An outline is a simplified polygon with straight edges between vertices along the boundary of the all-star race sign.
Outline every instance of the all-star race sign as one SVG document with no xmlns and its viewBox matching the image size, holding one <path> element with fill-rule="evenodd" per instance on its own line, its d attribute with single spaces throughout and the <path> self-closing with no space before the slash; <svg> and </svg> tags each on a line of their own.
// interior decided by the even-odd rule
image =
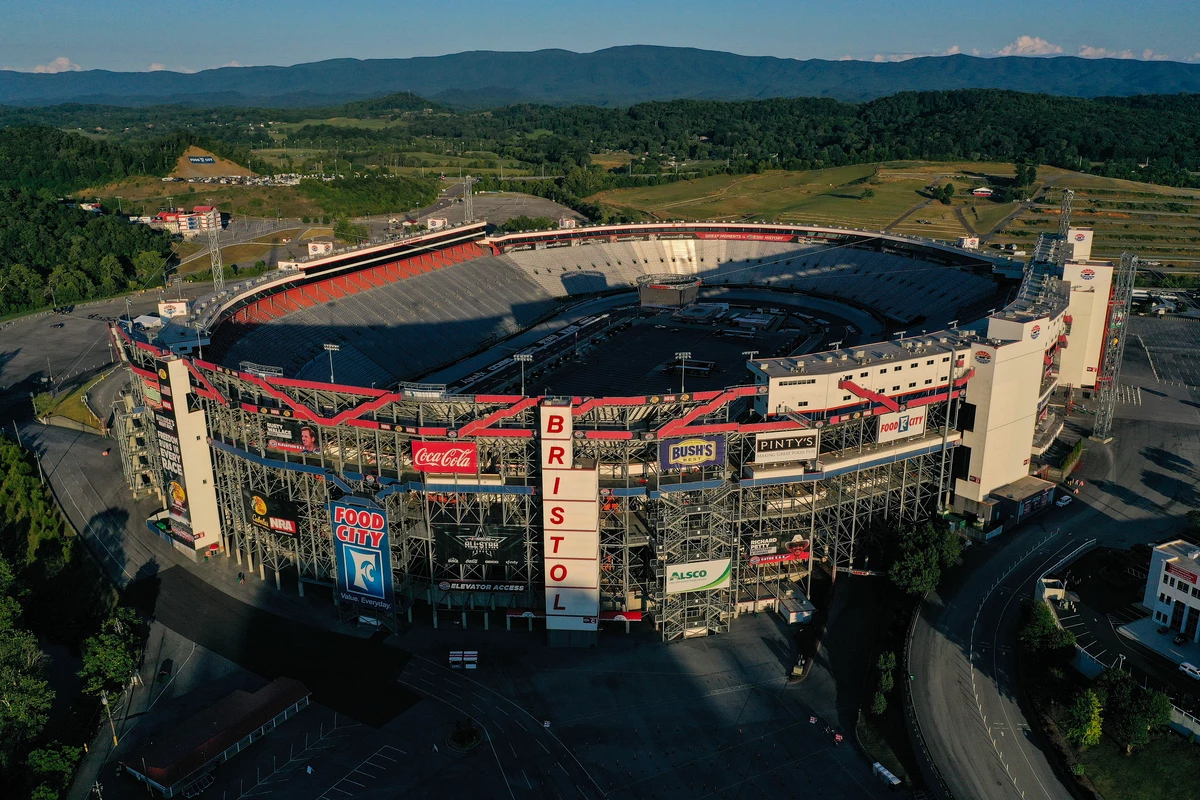
<svg viewBox="0 0 1200 800">
<path fill-rule="evenodd" d="M 386 514 L 384 510 L 368 503 L 352 503 L 344 500 L 329 503 L 333 535 L 339 599 L 377 613 L 392 613 L 394 609 L 394 597 Z"/>
<path fill-rule="evenodd" d="M 543 482 L 544 568 L 547 629 L 595 631 L 598 625 L 599 609 L 599 490 L 597 469 L 573 469 L 573 423 L 571 406 L 546 405 L 539 408 Z"/>
</svg>

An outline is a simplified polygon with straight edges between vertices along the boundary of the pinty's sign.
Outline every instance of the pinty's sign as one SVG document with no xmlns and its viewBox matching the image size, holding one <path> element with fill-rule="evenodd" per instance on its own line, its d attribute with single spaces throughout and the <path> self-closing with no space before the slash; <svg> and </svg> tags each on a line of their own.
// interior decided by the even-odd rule
<svg viewBox="0 0 1200 800">
<path fill-rule="evenodd" d="M 419 471 L 430 473 L 475 474 L 478 470 L 478 462 L 477 445 L 473 442 L 434 442 L 412 441 L 413 467 Z"/>
</svg>

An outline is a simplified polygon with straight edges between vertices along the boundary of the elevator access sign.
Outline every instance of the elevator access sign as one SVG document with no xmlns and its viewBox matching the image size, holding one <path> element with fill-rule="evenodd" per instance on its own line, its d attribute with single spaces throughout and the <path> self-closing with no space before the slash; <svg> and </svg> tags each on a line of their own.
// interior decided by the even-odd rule
<svg viewBox="0 0 1200 800">
<path fill-rule="evenodd" d="M 340 601 L 356 605 L 376 613 L 391 613 L 394 609 L 394 599 L 387 520 L 384 510 L 369 503 L 342 501 L 329 503 L 337 577 L 337 588 Z"/>
</svg>

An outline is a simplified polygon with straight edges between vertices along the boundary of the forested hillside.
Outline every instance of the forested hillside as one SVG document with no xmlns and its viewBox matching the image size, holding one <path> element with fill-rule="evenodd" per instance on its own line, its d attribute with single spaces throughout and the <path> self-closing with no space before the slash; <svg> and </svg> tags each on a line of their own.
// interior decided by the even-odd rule
<svg viewBox="0 0 1200 800">
<path fill-rule="evenodd" d="M 66 204 L 45 193 L 39 195 L 24 189 L 1 189 L 0 194 L 0 315 L 48 305 L 54 299 L 60 306 L 125 290 L 160 284 L 170 250 L 168 237 L 143 225 L 131 225 L 124 217 L 91 213 Z"/>
</svg>

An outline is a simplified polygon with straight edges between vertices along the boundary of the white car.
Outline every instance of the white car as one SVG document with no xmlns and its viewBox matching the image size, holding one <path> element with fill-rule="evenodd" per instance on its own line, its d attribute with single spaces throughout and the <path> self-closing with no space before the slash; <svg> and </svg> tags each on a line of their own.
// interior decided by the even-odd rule
<svg viewBox="0 0 1200 800">
<path fill-rule="evenodd" d="M 1062 495 L 1056 502 L 1057 507 L 1064 507 L 1069 505 L 1073 500 L 1072 496 Z"/>
</svg>

